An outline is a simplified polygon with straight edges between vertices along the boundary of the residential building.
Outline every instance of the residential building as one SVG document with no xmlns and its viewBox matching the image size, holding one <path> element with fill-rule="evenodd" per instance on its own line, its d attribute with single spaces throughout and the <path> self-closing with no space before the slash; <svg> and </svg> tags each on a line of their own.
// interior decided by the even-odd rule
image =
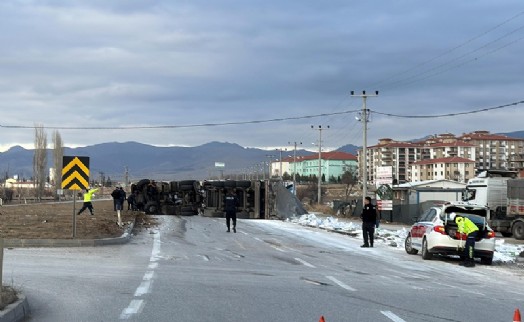
<svg viewBox="0 0 524 322">
<path fill-rule="evenodd" d="M 460 157 L 447 157 L 443 158 L 427 159 L 414 162 L 410 164 L 411 181 L 414 182 L 432 180 L 451 180 L 465 183 L 468 180 L 475 177 L 475 161 L 473 160 Z"/>
<path fill-rule="evenodd" d="M 462 135 L 459 139 L 475 146 L 477 150 L 476 167 L 478 169 L 520 170 L 524 169 L 524 139 L 514 138 L 498 134 L 492 134 L 488 131 L 476 131 L 471 133 Z"/>
<path fill-rule="evenodd" d="M 393 181 L 397 183 L 402 183 L 408 181 L 408 171 L 410 163 L 420 160 L 422 156 L 422 146 L 416 143 L 395 141 L 388 138 L 380 139 L 378 144 L 367 148 L 367 168 L 366 170 L 368 182 L 374 184 L 376 177 L 376 171 L 377 167 L 391 166 L 393 170 Z M 360 175 L 363 176 L 363 160 L 361 157 L 361 151 L 359 151 L 359 163 Z"/>
<path fill-rule="evenodd" d="M 278 160 L 274 161 L 271 162 L 271 176 L 274 177 L 279 177 L 285 174 L 285 173 L 290 174 L 292 170 L 290 172 L 290 164 L 293 160 L 293 158 L 283 158 L 282 161 Z"/>
<path fill-rule="evenodd" d="M 347 171 L 351 171 L 356 172 L 357 168 L 357 157 L 352 154 L 343 152 L 333 151 L 335 152 L 323 152 L 321 155 L 321 171 L 327 181 L 332 177 L 337 179 L 343 175 Z M 301 156 L 296 158 L 296 165 L 293 161 L 293 157 L 285 160 L 289 160 L 289 174 L 292 175 L 296 168 L 296 173 L 302 177 L 318 176 L 319 170 L 319 163 L 318 154 L 312 154 L 307 156 Z"/>
<path fill-rule="evenodd" d="M 367 154 L 368 166 L 366 170 L 368 181 L 372 186 L 376 178 L 376 169 L 380 166 L 392 166 L 394 183 L 400 183 L 424 180 L 429 175 L 418 172 L 415 176 L 412 170 L 420 170 L 420 166 L 413 169 L 412 164 L 419 166 L 424 165 L 426 170 L 436 164 L 414 164 L 420 161 L 438 159 L 461 158 L 469 161 L 457 164 L 456 169 L 450 169 L 450 174 L 437 174 L 430 177 L 452 178 L 457 177 L 466 180 L 484 169 L 512 170 L 516 171 L 524 169 L 524 139 L 512 138 L 505 135 L 492 134 L 487 131 L 478 131 L 458 136 L 448 133 L 431 136 L 421 141 L 413 142 L 396 141 L 388 138 L 379 140 L 379 144 L 368 147 Z M 363 175 L 363 161 L 359 150 L 359 174 Z M 470 161 L 474 161 L 473 169 L 470 169 Z M 453 167 L 453 161 L 449 167 Z"/>
</svg>

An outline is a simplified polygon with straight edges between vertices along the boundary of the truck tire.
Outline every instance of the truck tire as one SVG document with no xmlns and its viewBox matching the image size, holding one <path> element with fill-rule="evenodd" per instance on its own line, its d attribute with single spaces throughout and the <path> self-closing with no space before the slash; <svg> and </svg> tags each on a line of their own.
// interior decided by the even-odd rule
<svg viewBox="0 0 524 322">
<path fill-rule="evenodd" d="M 145 205 L 144 210 L 146 213 L 147 214 L 157 214 L 159 209 L 157 204 L 155 203 L 149 203 Z"/>
<path fill-rule="evenodd" d="M 405 240 L 405 250 L 408 254 L 412 255 L 416 255 L 418 252 L 418 250 L 413 248 L 412 245 L 412 241 L 411 236 L 409 233 L 407 237 Z"/>
<path fill-rule="evenodd" d="M 432 255 L 429 251 L 428 249 L 427 242 L 426 238 L 424 238 L 422 244 L 422 257 L 424 260 L 428 260 L 432 259 L 433 256 Z"/>
<path fill-rule="evenodd" d="M 143 179 L 141 180 L 136 184 L 137 188 L 138 191 L 142 191 L 144 187 L 148 185 L 151 181 L 148 179 Z"/>
<path fill-rule="evenodd" d="M 512 232 L 515 239 L 519 240 L 523 240 L 524 238 L 524 222 L 520 221 L 518 221 L 513 224 Z"/>
</svg>

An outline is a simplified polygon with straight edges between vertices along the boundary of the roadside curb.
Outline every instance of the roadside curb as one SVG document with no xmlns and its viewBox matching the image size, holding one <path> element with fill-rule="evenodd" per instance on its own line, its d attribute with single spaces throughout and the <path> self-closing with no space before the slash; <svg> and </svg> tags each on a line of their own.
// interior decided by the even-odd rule
<svg viewBox="0 0 524 322">
<path fill-rule="evenodd" d="M 132 236 L 132 231 L 134 228 L 136 222 L 136 218 L 126 229 L 120 237 L 96 239 L 4 239 L 4 248 L 21 248 L 44 247 L 89 247 L 113 245 L 122 245 L 128 243 Z"/>
<path fill-rule="evenodd" d="M 22 320 L 29 316 L 30 312 L 28 301 L 26 296 L 22 294 L 18 294 L 19 299 L 16 302 L 9 305 L 2 311 L 0 313 L 0 322 L 17 322 Z"/>
</svg>

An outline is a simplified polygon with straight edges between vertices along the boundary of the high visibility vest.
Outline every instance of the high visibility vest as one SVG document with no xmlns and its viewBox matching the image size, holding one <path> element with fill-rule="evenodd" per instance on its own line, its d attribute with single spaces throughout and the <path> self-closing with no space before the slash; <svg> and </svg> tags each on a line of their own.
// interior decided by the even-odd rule
<svg viewBox="0 0 524 322">
<path fill-rule="evenodd" d="M 478 231 L 479 229 L 476 224 L 473 223 L 469 218 L 461 217 L 457 217 L 455 220 L 458 226 L 458 231 L 467 235 L 468 235 L 473 232 Z"/>
<path fill-rule="evenodd" d="M 97 189 L 92 189 L 90 190 L 84 194 L 84 202 L 91 202 L 93 194 L 97 191 L 99 190 Z"/>
</svg>

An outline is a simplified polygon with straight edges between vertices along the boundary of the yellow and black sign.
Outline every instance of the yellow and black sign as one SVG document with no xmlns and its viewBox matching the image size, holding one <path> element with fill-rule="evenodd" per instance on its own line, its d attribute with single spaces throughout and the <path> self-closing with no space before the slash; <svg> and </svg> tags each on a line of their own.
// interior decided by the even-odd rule
<svg viewBox="0 0 524 322">
<path fill-rule="evenodd" d="M 81 190 L 89 188 L 89 157 L 71 156 L 63 156 L 62 181 L 62 189 L 77 190 Z"/>
</svg>

